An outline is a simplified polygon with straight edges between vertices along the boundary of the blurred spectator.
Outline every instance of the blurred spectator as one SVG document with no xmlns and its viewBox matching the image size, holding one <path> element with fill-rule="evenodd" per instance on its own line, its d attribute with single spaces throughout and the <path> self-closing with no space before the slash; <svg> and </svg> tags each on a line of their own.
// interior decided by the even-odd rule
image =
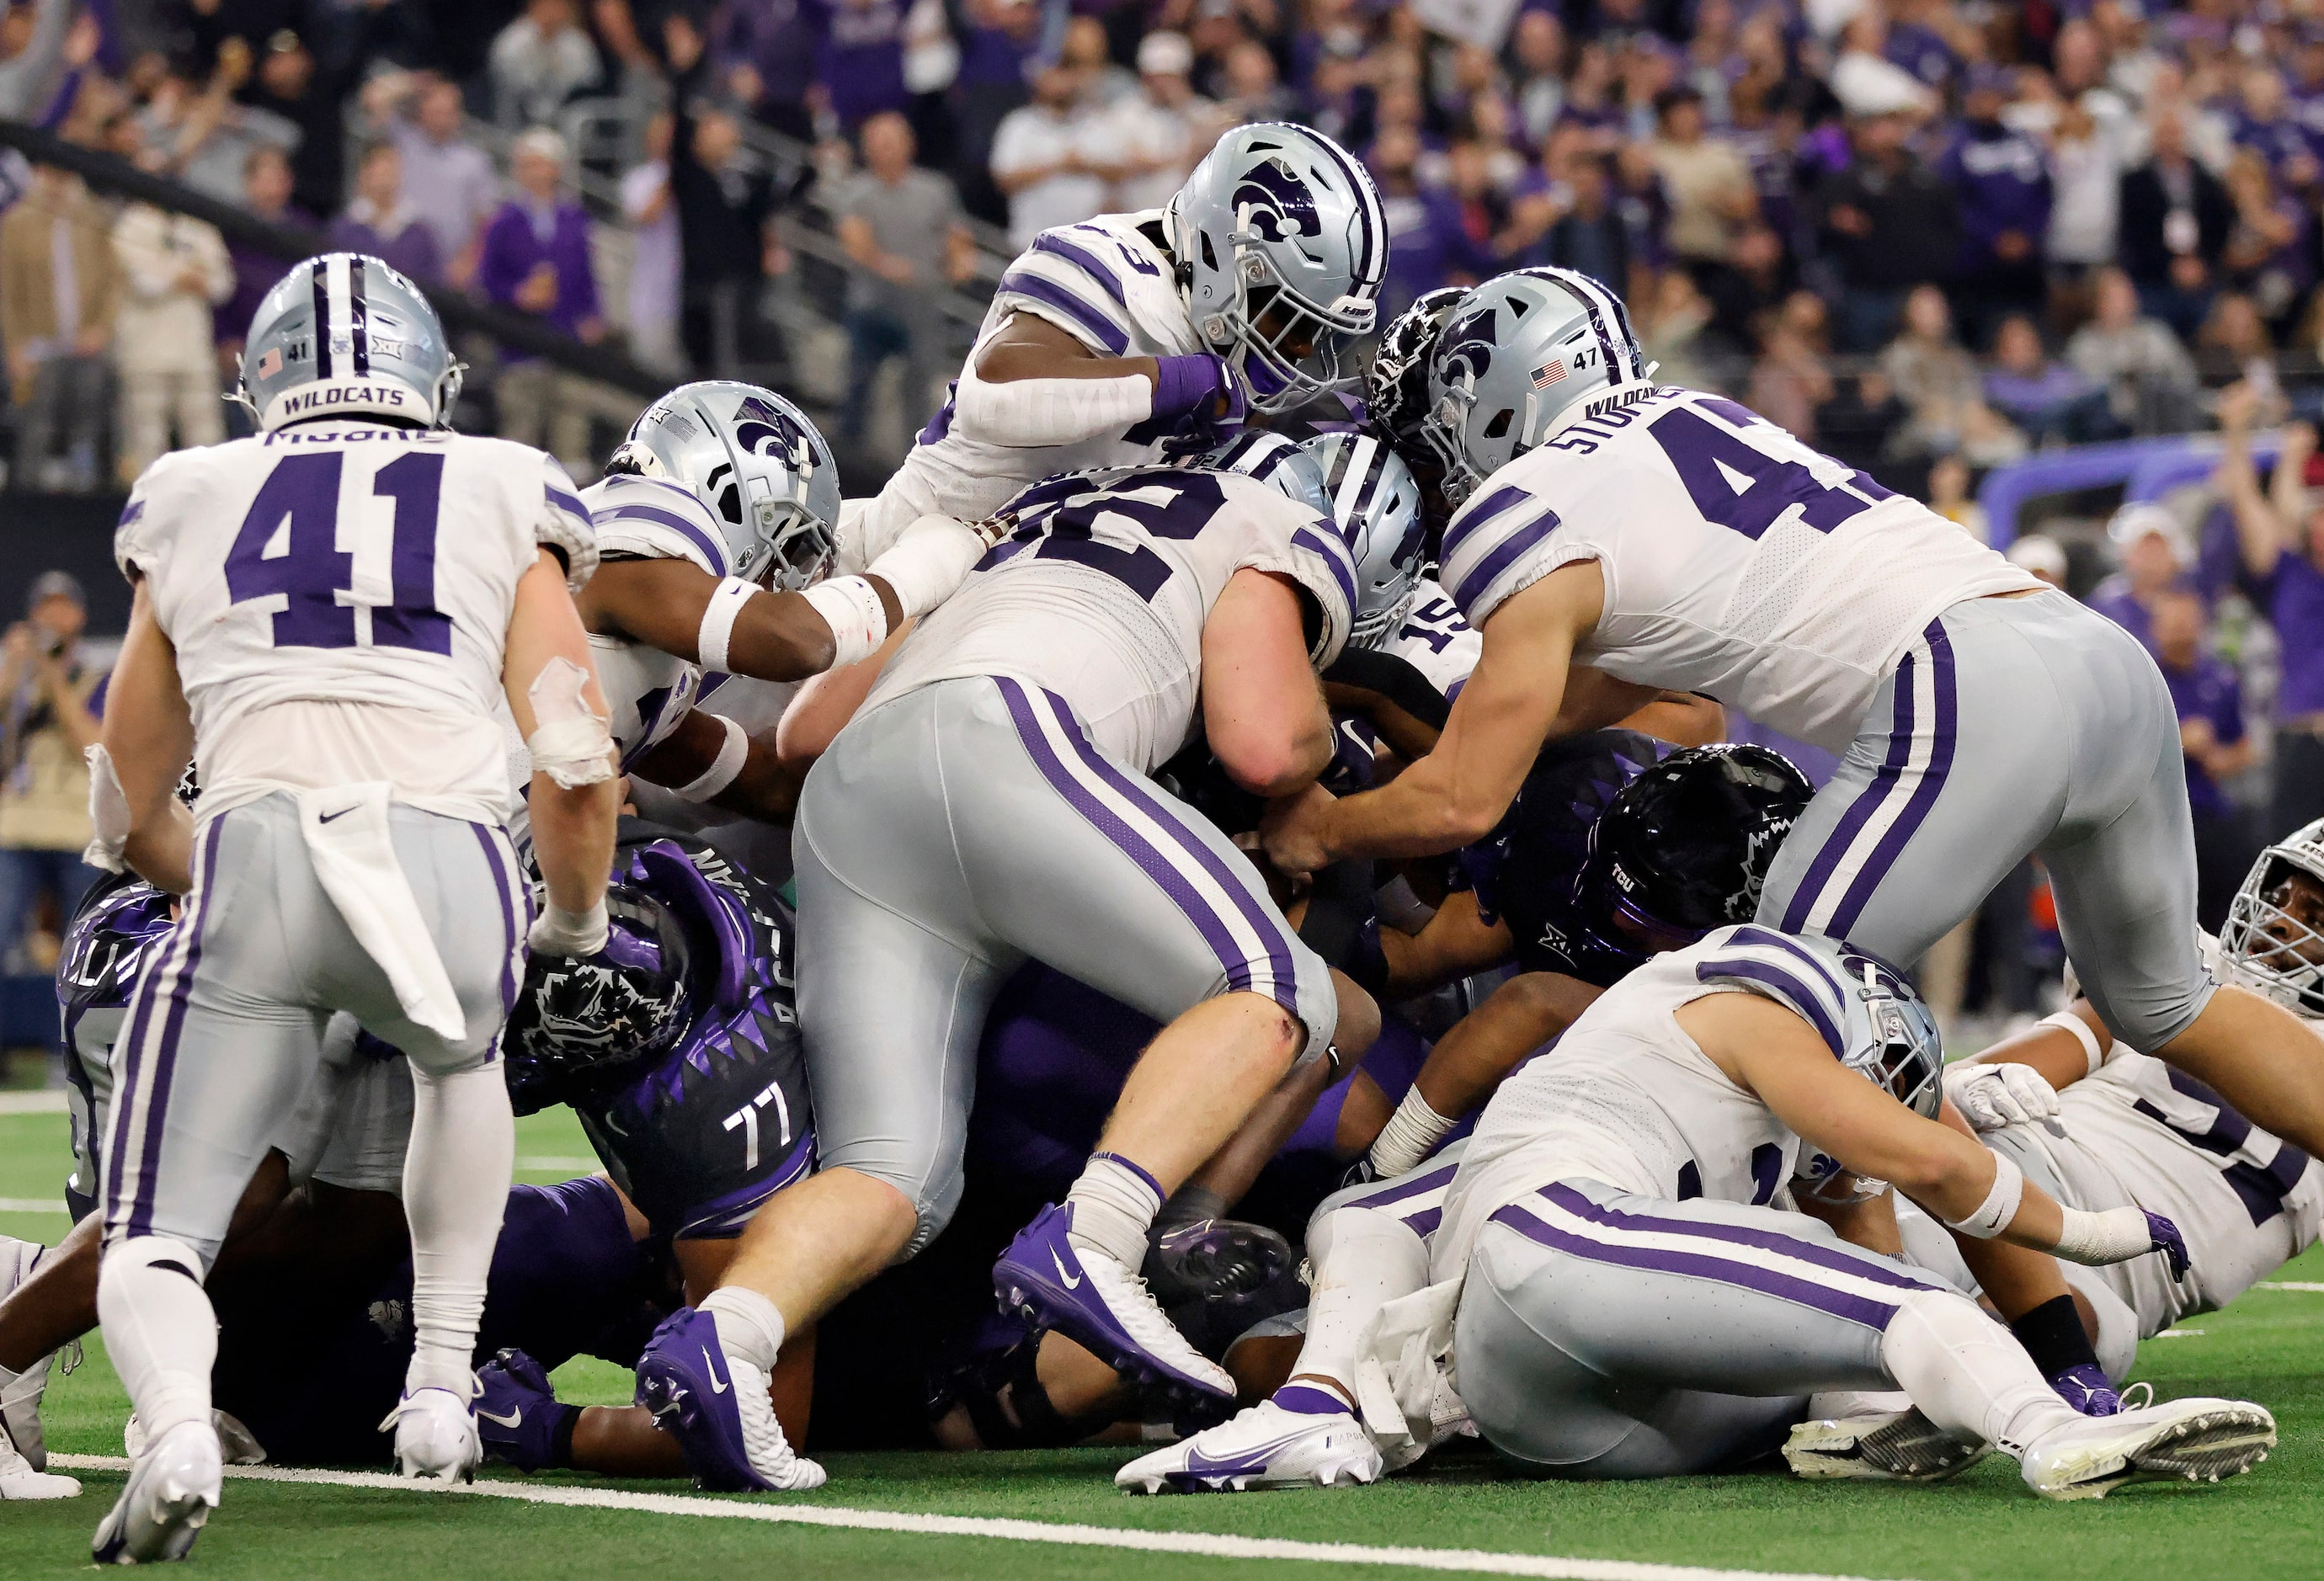
<svg viewBox="0 0 2324 1581">
<path fill-rule="evenodd" d="M 1940 456 L 1929 469 L 1926 502 L 1933 512 L 1956 524 L 1981 543 L 1988 541 L 1988 524 L 1986 511 L 1970 492 L 1972 475 L 1969 464 L 1958 452 Z"/>
<path fill-rule="evenodd" d="M 1297 100 L 1279 81 L 1275 59 L 1265 45 L 1247 40 L 1228 51 L 1225 60 L 1224 101 L 1231 121 L 1237 124 L 1283 119 L 1296 115 Z"/>
<path fill-rule="evenodd" d="M 78 641 L 86 622 L 86 599 L 78 582 L 64 571 L 51 571 L 35 579 L 28 593 L 26 620 L 9 628 L 0 648 L 0 969 L 52 970 L 53 962 L 14 961 L 43 893 L 54 898 L 59 933 L 98 874 L 79 858 L 92 836 L 88 815 L 88 777 L 82 755 L 100 737 L 93 704 L 104 675 L 83 662 Z"/>
<path fill-rule="evenodd" d="M 1181 33 L 1155 32 L 1141 39 L 1137 58 L 1142 91 L 1124 98 L 1116 110 L 1124 160 L 1109 207 L 1118 212 L 1133 212 L 1161 207 L 1176 192 L 1226 124 L 1221 106 L 1194 94 L 1191 83 L 1192 47 Z"/>
<path fill-rule="evenodd" d="M 2154 606 L 2163 594 L 2180 587 L 2197 562 L 2192 541 L 2178 518 L 2168 508 L 2147 501 L 2125 504 L 2108 522 L 2107 538 L 2121 567 L 2100 582 L 2087 600 L 2089 606 L 2132 633 L 2151 650 L 2154 648 L 2153 620 Z"/>
<path fill-rule="evenodd" d="M 2288 409 L 2276 371 L 2275 350 L 2264 323 L 2251 299 L 2238 292 L 2224 291 L 2217 299 L 2196 339 L 2195 354 L 2200 378 L 2206 388 L 2218 389 L 2238 383 L 2247 383 L 2259 399 L 2258 425 L 2270 427 L 2282 421 Z"/>
<path fill-rule="evenodd" d="M 2109 266 L 2096 275 L 2095 317 L 2068 340 L 2064 355 L 2074 370 L 2107 391 L 2110 413 L 2126 428 L 2140 434 L 2182 431 L 2193 425 L 2193 396 L 2200 381 L 2188 350 L 2162 320 L 2142 315 L 2139 294 L 2124 271 Z"/>
<path fill-rule="evenodd" d="M 1034 0 L 964 0 L 957 32 L 961 61 L 948 97 L 955 136 L 948 162 L 966 208 L 994 224 L 1006 224 L 1008 202 L 993 183 L 989 168 L 994 136 L 1004 116 L 1028 101 L 1027 76 L 1043 42 L 1043 10 Z M 1189 69 L 1192 64 L 1191 44 L 1185 52 Z"/>
<path fill-rule="evenodd" d="M 769 0 L 769 4 L 722 5 L 713 12 L 711 48 L 718 62 L 720 80 L 753 117 L 775 131 L 804 142 L 813 142 L 816 133 L 810 101 L 815 85 L 815 28 L 799 0 Z"/>
<path fill-rule="evenodd" d="M 2192 337 L 2208 309 L 2235 212 L 2223 184 L 2189 154 L 2185 118 L 2175 106 L 2165 105 L 2151 118 L 2151 157 L 2122 177 L 2118 253 L 2124 269 L 2137 288 L 2144 310 L 2185 337 Z"/>
<path fill-rule="evenodd" d="M 549 124 L 568 99 L 601 79 L 604 68 L 596 47 L 580 23 L 574 0 L 527 0 L 521 14 L 501 31 L 491 46 L 488 60 L 494 119 L 512 129 Z"/>
<path fill-rule="evenodd" d="M 852 135 L 870 115 L 908 108 L 910 94 L 904 77 L 905 23 L 910 8 L 906 0 L 808 0 L 809 14 L 816 19 L 819 39 L 816 53 L 817 82 L 843 132 Z"/>
<path fill-rule="evenodd" d="M 2204 649 L 2208 617 L 2200 597 L 2175 589 L 2158 595 L 2153 608 L 2153 648 L 2179 718 L 2197 861 L 2199 924 L 2216 932 L 2253 857 L 2245 816 L 2223 787 L 2255 762 L 2255 747 L 2246 731 L 2240 680 L 2233 666 Z"/>
<path fill-rule="evenodd" d="M 1043 230 L 1087 219 L 1102 212 L 1112 170 L 1102 161 L 1108 142 L 1115 142 L 1081 102 L 1077 75 L 1060 65 L 1041 69 L 1033 79 L 1033 101 L 1010 113 L 997 130 L 991 157 L 991 177 L 1009 199 L 1010 244 L 1022 251 Z"/>
<path fill-rule="evenodd" d="M 1592 276 L 1617 292 L 1628 292 L 1631 274 L 1628 233 L 1613 207 L 1610 185 L 1603 161 L 1582 156 L 1570 164 L 1565 211 L 1551 225 L 1545 241 L 1549 262 Z"/>
<path fill-rule="evenodd" d="M 393 142 L 379 142 L 367 146 L 358 161 L 355 195 L 343 215 L 329 227 L 328 243 L 332 249 L 374 255 L 422 285 L 434 284 L 443 269 L 434 235 L 413 204 L 404 197 L 401 155 Z"/>
<path fill-rule="evenodd" d="M 266 292 L 287 273 L 290 264 L 276 253 L 232 240 L 226 244 L 235 276 L 235 290 L 213 315 L 223 376 L 232 381 L 252 320 Z M 261 147 L 246 156 L 241 207 L 254 218 L 293 230 L 312 231 L 319 222 L 291 204 L 291 175 L 287 159 L 278 149 Z"/>
<path fill-rule="evenodd" d="M 1560 118 L 1565 101 L 1564 68 L 1565 33 L 1555 11 L 1528 7 L 1519 12 L 1513 27 L 1510 49 L 1517 78 L 1512 92 L 1521 137 L 1529 146 L 1540 147 Z"/>
<path fill-rule="evenodd" d="M 630 353 L 641 367 L 669 377 L 682 376 L 686 363 L 679 337 L 682 274 L 678 224 L 671 188 L 669 155 L 674 123 L 669 112 L 658 112 L 648 120 L 644 133 L 644 161 L 623 175 L 621 190 L 622 214 L 632 228 L 633 256 L 628 282 L 627 323 Z"/>
<path fill-rule="evenodd" d="M 447 282 L 465 290 L 475 278 L 483 229 L 500 207 L 499 180 L 489 156 L 464 138 L 465 109 L 458 87 L 438 78 L 407 75 L 377 96 L 375 123 L 382 121 L 402 157 L 402 188 L 434 236 Z"/>
<path fill-rule="evenodd" d="M 1956 195 L 1906 147 L 1907 123 L 1900 115 L 1874 115 L 1849 123 L 1852 157 L 1846 167 L 1825 177 L 1815 191 L 1820 228 L 1843 287 L 1837 320 L 1842 348 L 1860 352 L 1877 351 L 1892 333 L 1909 289 L 1945 271 L 1958 253 L 1959 226 Z"/>
<path fill-rule="evenodd" d="M 1971 344 L 1985 345 L 2004 314 L 2038 309 L 2046 295 L 2040 248 L 2049 225 L 2053 191 L 2045 151 L 2035 138 L 2004 123 L 2004 75 L 1991 67 L 1972 71 L 1961 128 L 1938 166 L 1938 174 L 1959 192 L 1962 244 L 1957 266 L 1956 295 Z"/>
<path fill-rule="evenodd" d="M 1690 87 L 1666 91 L 1655 105 L 1660 133 L 1650 152 L 1671 206 L 1668 235 L 1671 248 L 1702 285 L 1710 273 L 1727 270 L 1738 232 L 1756 216 L 1757 196 L 1748 165 L 1731 143 L 1708 137 L 1702 97 Z"/>
<path fill-rule="evenodd" d="M 1817 438 L 1816 408 L 1832 398 L 1836 388 L 1821 353 L 1825 317 L 1821 301 L 1803 290 L 1790 298 L 1782 308 L 1763 317 L 1761 323 L 1761 355 L 1752 369 L 1745 401 L 1755 410 L 1803 440 L 1813 444 Z"/>
<path fill-rule="evenodd" d="M 2311 218 L 2307 207 L 2291 192 L 2278 192 L 2266 164 L 2246 149 L 2231 160 L 2224 181 L 2236 215 L 2221 254 L 2221 273 L 2230 290 L 2247 295 L 2263 317 L 2273 323 L 2282 323 L 2315 281 L 2317 271 Z"/>
<path fill-rule="evenodd" d="M 0 118 L 25 121 L 39 119 L 54 97 L 64 64 L 68 36 L 76 20 L 76 0 L 27 0 L 8 6 L 0 19 Z"/>
<path fill-rule="evenodd" d="M 309 212 L 320 215 L 337 213 L 345 197 L 345 148 L 344 104 L 360 61 L 326 73 L 298 33 L 286 28 L 272 34 L 259 59 L 255 78 L 244 90 L 250 103 L 281 118 L 299 133 L 291 158 L 296 200 Z"/>
<path fill-rule="evenodd" d="M 696 377 L 737 378 L 742 366 L 746 321 L 755 319 L 757 295 L 766 278 L 782 272 L 788 264 L 776 228 L 778 198 L 772 179 L 743 149 L 739 124 L 724 111 L 706 109 L 693 116 L 679 114 L 671 142 L 671 186 L 679 226 L 682 288 L 681 336 Z"/>
<path fill-rule="evenodd" d="M 1061 46 L 1060 62 L 1080 77 L 1084 102 L 1102 113 L 1117 108 L 1139 91 L 1139 76 L 1112 62 L 1105 25 L 1097 16 L 1084 14 L 1073 16 L 1065 23 Z"/>
<path fill-rule="evenodd" d="M 2120 218 L 2121 168 L 2116 141 L 2079 103 L 2069 102 L 2058 109 L 2048 145 L 2053 197 L 2044 253 L 2052 268 L 2069 272 L 2086 271 L 2113 262 Z"/>
<path fill-rule="evenodd" d="M 1960 451 L 1979 467 L 1997 464 L 2024 453 L 2024 439 L 1983 403 L 1981 378 L 1974 362 L 1954 338 L 1950 308 L 1943 292 L 1932 284 L 1915 287 L 1906 298 L 1902 331 L 1882 354 L 1881 368 L 1911 415 L 1892 437 L 1891 451 L 1897 455 L 1943 456 Z"/>
<path fill-rule="evenodd" d="M 1698 343 L 1712 318 L 1712 308 L 1683 271 L 1667 271 L 1658 279 L 1655 296 L 1637 317 L 1640 345 L 1649 363 L 1661 364 L 1655 376 L 1657 382 L 1689 388 L 1705 388 L 1713 382 L 1702 360 Z"/>
<path fill-rule="evenodd" d="M 106 354 L 122 287 L 104 213 L 77 176 L 51 167 L 38 167 L 31 190 L 0 218 L 0 342 L 5 342 L 17 416 L 14 477 L 19 488 L 89 490 L 101 486 L 98 460 L 113 414 L 113 370 Z"/>
<path fill-rule="evenodd" d="M 136 202 L 124 209 L 110 237 L 124 284 L 115 310 L 114 353 L 121 385 L 122 432 L 118 472 L 124 487 L 173 445 L 190 446 L 216 444 L 225 437 L 212 308 L 233 294 L 235 276 L 221 235 L 205 221 Z"/>
<path fill-rule="evenodd" d="M 594 345 L 604 333 L 593 271 L 587 214 L 577 205 L 561 198 L 567 156 L 562 138 L 544 127 L 521 133 L 512 146 L 512 172 L 519 193 L 501 209 L 484 233 L 477 283 L 492 301 L 544 319 L 558 330 Z M 588 423 L 594 404 L 586 381 L 537 359 L 511 352 L 495 388 L 502 437 L 551 451 L 577 479 L 592 474 Z"/>
<path fill-rule="evenodd" d="M 852 446 L 862 445 L 869 400 L 881 368 L 892 358 L 907 363 L 901 398 L 908 418 L 932 409 L 930 386 L 942 372 L 948 352 L 940 302 L 945 286 L 964 283 L 974 270 L 975 248 L 949 182 L 912 164 L 916 142 L 903 115 L 890 112 L 870 119 L 862 131 L 864 170 L 835 195 L 833 205 L 843 245 L 860 272 L 851 271 L 846 323 L 851 349 L 849 389 L 839 432 Z"/>
<path fill-rule="evenodd" d="M 2006 553 L 2010 562 L 2059 590 L 2065 590 L 2069 572 L 2069 562 L 2063 548 L 2053 539 L 2043 534 L 2026 534 L 2015 538 Z"/>
<path fill-rule="evenodd" d="M 1985 374 L 1983 388 L 1986 403 L 2022 431 L 2034 445 L 2081 443 L 2116 437 L 2122 431 L 2111 418 L 2106 391 L 2074 369 L 2050 357 L 2033 318 L 2021 314 L 2003 318 L 1996 336 L 1994 364 Z"/>
<path fill-rule="evenodd" d="M 2273 800 L 2264 837 L 2273 840 L 2324 814 L 2324 506 L 2305 484 L 2309 465 L 2317 450 L 2317 432 L 2304 422 L 2286 427 L 2270 492 L 2262 493 L 2250 456 L 2249 433 L 2256 396 L 2237 388 L 2222 393 L 2219 409 L 2224 452 L 2218 483 L 2234 511 L 2245 574 L 2256 602 L 2275 630 L 2282 655 L 2273 757 Z"/>
</svg>

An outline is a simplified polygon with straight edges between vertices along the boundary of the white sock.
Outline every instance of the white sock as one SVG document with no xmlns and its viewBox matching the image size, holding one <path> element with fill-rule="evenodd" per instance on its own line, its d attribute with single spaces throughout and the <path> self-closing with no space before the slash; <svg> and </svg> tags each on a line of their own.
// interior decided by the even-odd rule
<svg viewBox="0 0 2324 1581">
<path fill-rule="evenodd" d="M 1093 1154 L 1084 1170 L 1068 1192 L 1067 1202 L 1072 1210 L 1069 1237 L 1077 1246 L 1102 1252 L 1134 1273 L 1144 1264 L 1150 1228 L 1165 1198 L 1153 1176 L 1130 1161 L 1111 1153 Z"/>
<path fill-rule="evenodd" d="M 205 1271 L 198 1255 L 176 1240 L 151 1236 L 133 1238 L 106 1250 L 101 1264 L 97 1302 L 106 1350 L 152 1443 L 184 1420 L 209 1420 L 211 1374 L 217 1353 L 217 1321 L 200 1279 Z"/>
<path fill-rule="evenodd" d="M 1892 1377 L 1932 1420 L 1965 1441 L 1987 1441 L 2013 1455 L 2054 1427 L 2080 1420 L 2049 1384 L 2011 1334 L 1965 1297 L 1950 1291 L 1927 1291 L 1907 1297 L 1886 1328 L 1881 1356 Z"/>
<path fill-rule="evenodd" d="M 447 1075 L 433 1075 L 413 1066 L 415 1113 L 401 1190 L 413 1253 L 415 1351 L 407 1373 L 406 1393 L 441 1387 L 466 1401 L 473 1385 L 473 1356 L 493 1256 L 512 1180 L 514 1151 L 512 1117 L 503 1073 L 497 1062 Z"/>
<path fill-rule="evenodd" d="M 1402 1221 L 1377 1209 L 1348 1206 L 1328 1214 L 1309 1231 L 1308 1248 L 1314 1271 L 1305 1342 L 1291 1375 L 1329 1378 L 1352 1402 L 1355 1397 L 1356 1343 L 1362 1329 L 1384 1304 L 1426 1286 L 1429 1255 L 1422 1238 Z"/>
<path fill-rule="evenodd" d="M 722 1349 L 732 1358 L 747 1362 L 764 1373 L 771 1373 L 787 1334 L 785 1320 L 771 1301 L 760 1292 L 739 1286 L 724 1286 L 715 1291 L 700 1303 L 699 1310 L 713 1315 Z"/>
</svg>

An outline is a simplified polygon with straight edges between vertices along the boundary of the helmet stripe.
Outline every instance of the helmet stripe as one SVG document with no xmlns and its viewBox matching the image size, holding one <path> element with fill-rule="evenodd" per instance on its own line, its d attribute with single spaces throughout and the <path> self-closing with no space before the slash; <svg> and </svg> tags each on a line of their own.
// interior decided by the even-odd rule
<svg viewBox="0 0 2324 1581">
<path fill-rule="evenodd" d="M 1635 334 L 1631 331 L 1623 305 L 1609 288 L 1588 275 L 1572 271 L 1571 284 L 1600 303 L 1611 327 L 1608 334 L 1613 338 L 1618 351 L 1628 353 L 1630 366 L 1627 378 L 1643 378 L 1645 373 L 1642 358 L 1636 346 Z"/>
<path fill-rule="evenodd" d="M 1371 275 L 1374 239 L 1373 209 L 1379 200 L 1370 179 L 1329 136 L 1301 126 L 1302 131 L 1323 150 L 1349 179 L 1360 228 L 1360 250 L 1349 290 L 1354 293 Z"/>
<path fill-rule="evenodd" d="M 1572 277 L 1564 271 L 1543 271 L 1539 276 L 1565 292 L 1582 307 L 1600 348 L 1605 365 L 1618 377 L 1627 377 L 1614 343 L 1597 303 L 1577 282 L 1578 277 Z"/>
<path fill-rule="evenodd" d="M 348 260 L 348 295 L 353 371 L 356 377 L 369 376 L 370 363 L 366 321 L 367 316 L 364 290 L 364 264 L 362 255 L 355 255 Z"/>
<path fill-rule="evenodd" d="M 314 340 L 317 378 L 326 380 L 335 377 L 331 347 L 328 280 L 329 263 L 324 259 L 317 259 L 312 266 L 311 278 Z"/>
</svg>

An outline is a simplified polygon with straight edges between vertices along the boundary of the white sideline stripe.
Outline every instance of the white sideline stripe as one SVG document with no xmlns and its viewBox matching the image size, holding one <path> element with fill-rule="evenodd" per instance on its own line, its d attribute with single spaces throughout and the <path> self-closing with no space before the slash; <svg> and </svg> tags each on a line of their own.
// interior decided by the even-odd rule
<svg viewBox="0 0 2324 1581">
<path fill-rule="evenodd" d="M 67 1092 L 63 1089 L 39 1089 L 41 1090 L 0 1092 L 0 1117 L 30 1115 L 61 1114 L 68 1112 Z"/>
<path fill-rule="evenodd" d="M 2324 1293 L 2324 1282 L 2260 1282 L 2255 1288 L 2270 1291 Z"/>
<path fill-rule="evenodd" d="M 2207 1334 L 2207 1330 L 2200 1328 L 2171 1328 L 2160 1332 L 2151 1337 L 2157 1340 L 2163 1340 L 2203 1337 Z"/>
<path fill-rule="evenodd" d="M 1551 1581 L 1858 1581 L 1849 1577 L 1484 1551 L 1330 1543 L 1193 1532 L 1157 1531 L 1010 1519 L 931 1515 L 844 1507 L 758 1503 L 595 1488 L 536 1487 L 502 1482 L 476 1482 L 451 1493 L 542 1504 L 916 1534 L 1117 1549 L 1208 1558 L 1370 1565 L 1547 1578 Z M 413 1484 L 392 1475 L 259 1466 L 226 1466 L 226 1477 L 414 1493 Z M 51 1454 L 51 1469 L 125 1472 L 130 1463 L 122 1457 Z M 446 1496 L 432 1487 L 419 1496 Z"/>
<path fill-rule="evenodd" d="M 60 1200 L 38 1199 L 0 1198 L 0 1212 L 15 1213 L 51 1213 L 60 1215 L 68 1214 L 69 1210 L 67 1205 Z"/>
<path fill-rule="evenodd" d="M 596 1156 L 540 1155 L 520 1156 L 516 1161 L 516 1168 L 521 1171 L 531 1172 L 567 1171 L 595 1172 L 603 1168 Z"/>
</svg>

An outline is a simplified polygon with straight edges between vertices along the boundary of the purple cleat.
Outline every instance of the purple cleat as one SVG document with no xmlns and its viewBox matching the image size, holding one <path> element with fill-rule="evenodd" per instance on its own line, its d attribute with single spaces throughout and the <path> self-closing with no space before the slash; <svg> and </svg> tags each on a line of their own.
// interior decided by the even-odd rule
<svg viewBox="0 0 2324 1581">
<path fill-rule="evenodd" d="M 794 1455 L 773 1412 L 767 1375 L 753 1365 L 724 1354 L 712 1314 L 683 1307 L 657 1328 L 638 1364 L 635 1402 L 649 1411 L 659 1428 L 676 1437 L 700 1486 L 712 1491 L 801 1491 L 820 1486 L 826 1478 L 821 1466 Z"/>
<path fill-rule="evenodd" d="M 1195 1402 L 1233 1399 L 1234 1386 L 1229 1374 L 1200 1355 L 1168 1320 L 1138 1274 L 1106 1255 L 1075 1246 L 1070 1239 L 1071 1207 L 1049 1205 L 1020 1232 L 993 1267 L 994 1287 L 1004 1310 L 1017 1310 L 1037 1328 L 1057 1330 L 1093 1352 L 1114 1369 Z"/>
<path fill-rule="evenodd" d="M 475 1406 L 479 1433 L 487 1455 L 530 1473 L 558 1466 L 557 1447 L 564 1425 L 580 1409 L 557 1402 L 549 1378 L 540 1364 L 521 1349 L 504 1347 L 477 1373 L 480 1393 Z"/>
</svg>

